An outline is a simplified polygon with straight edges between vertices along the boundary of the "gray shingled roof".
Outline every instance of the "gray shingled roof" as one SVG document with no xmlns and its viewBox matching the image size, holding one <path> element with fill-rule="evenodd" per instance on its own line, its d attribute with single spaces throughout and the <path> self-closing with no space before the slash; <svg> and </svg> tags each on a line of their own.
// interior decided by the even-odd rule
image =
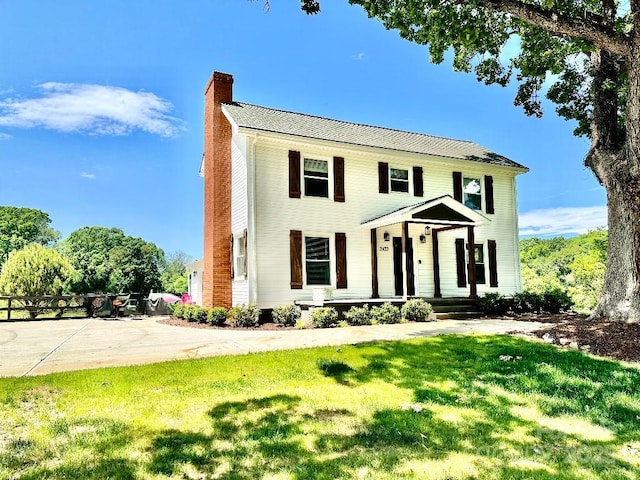
<svg viewBox="0 0 640 480">
<path fill-rule="evenodd" d="M 342 121 L 298 113 L 279 110 L 237 102 L 224 104 L 225 109 L 235 123 L 242 128 L 278 133 L 355 145 L 388 149 L 393 150 L 488 163 L 496 165 L 525 169 L 527 168 L 509 159 L 472 142 L 403 131 Z"/>
</svg>

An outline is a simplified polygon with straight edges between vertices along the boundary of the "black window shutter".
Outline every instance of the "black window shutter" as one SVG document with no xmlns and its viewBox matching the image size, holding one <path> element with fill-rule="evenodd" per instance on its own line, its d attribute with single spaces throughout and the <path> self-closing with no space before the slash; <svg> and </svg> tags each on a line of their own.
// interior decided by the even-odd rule
<svg viewBox="0 0 640 480">
<path fill-rule="evenodd" d="M 465 248 L 465 241 L 462 237 L 455 240 L 456 259 L 457 281 L 457 285 L 462 288 L 466 288 L 467 284 L 466 279 L 466 271 Z"/>
<path fill-rule="evenodd" d="M 414 166 L 413 169 L 413 178 L 414 196 L 421 197 L 424 195 L 423 180 L 423 171 L 422 167 Z"/>
<path fill-rule="evenodd" d="M 484 177 L 485 188 L 485 192 L 486 200 L 485 199 L 486 213 L 489 214 L 494 214 L 494 202 L 493 181 L 493 177 L 488 175 Z"/>
<path fill-rule="evenodd" d="M 379 193 L 389 193 L 389 172 L 388 163 L 384 162 L 378 162 L 379 188 Z"/>
<path fill-rule="evenodd" d="M 230 275 L 231 279 L 233 279 L 235 274 L 234 267 L 235 260 L 234 257 L 234 238 L 233 234 L 231 234 L 229 244 L 230 242 Z"/>
<path fill-rule="evenodd" d="M 488 240 L 489 274 L 490 283 L 490 287 L 498 287 L 498 282 L 497 259 L 497 248 L 495 240 Z"/>
<path fill-rule="evenodd" d="M 303 279 L 302 256 L 302 231 L 290 230 L 290 261 L 291 281 L 290 285 L 291 289 L 302 289 Z"/>
<path fill-rule="evenodd" d="M 463 196 L 462 173 L 453 171 L 453 187 L 454 199 L 459 202 L 462 202 Z"/>
<path fill-rule="evenodd" d="M 341 289 L 347 288 L 347 265 L 346 242 L 346 237 L 345 233 L 336 233 L 335 236 L 336 262 L 336 288 Z"/>
<path fill-rule="evenodd" d="M 344 157 L 334 157 L 334 202 L 345 202 L 344 181 Z"/>
<path fill-rule="evenodd" d="M 300 167 L 300 151 L 289 151 L 289 198 L 300 198 L 301 194 Z"/>
<path fill-rule="evenodd" d="M 243 261 L 243 274 L 245 278 L 247 277 L 248 267 L 248 257 L 247 242 L 248 234 L 247 229 L 244 229 L 242 241 L 243 241 L 244 254 Z"/>
</svg>

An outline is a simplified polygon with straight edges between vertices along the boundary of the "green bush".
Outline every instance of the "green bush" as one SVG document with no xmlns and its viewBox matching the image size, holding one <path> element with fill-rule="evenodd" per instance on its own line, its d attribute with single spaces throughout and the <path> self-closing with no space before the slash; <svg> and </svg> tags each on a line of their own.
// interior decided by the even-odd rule
<svg viewBox="0 0 640 480">
<path fill-rule="evenodd" d="M 371 325 L 371 320 L 369 308 L 367 304 L 366 304 L 361 307 L 353 306 L 345 314 L 345 319 L 348 324 L 353 326 Z"/>
<path fill-rule="evenodd" d="M 542 295 L 541 307 L 543 311 L 550 313 L 558 313 L 572 310 L 573 302 L 567 291 L 559 288 L 554 288 L 544 292 Z"/>
<path fill-rule="evenodd" d="M 513 304 L 513 311 L 516 313 L 538 313 L 543 312 L 554 313 L 558 313 L 571 310 L 573 306 L 573 301 L 566 290 L 558 287 L 552 287 L 541 293 L 537 293 L 526 291 L 514 295 Z"/>
<path fill-rule="evenodd" d="M 214 307 L 208 310 L 207 316 L 207 320 L 211 325 L 216 326 L 222 326 L 226 322 L 227 316 L 227 310 L 223 307 Z"/>
<path fill-rule="evenodd" d="M 385 302 L 380 306 L 375 306 L 371 308 L 370 312 L 372 323 L 387 324 L 391 324 L 400 323 L 401 317 L 400 309 L 389 302 Z"/>
<path fill-rule="evenodd" d="M 184 318 L 184 309 L 185 305 L 181 303 L 177 303 L 173 305 L 172 310 L 172 315 L 177 318 Z"/>
<path fill-rule="evenodd" d="M 504 315 L 508 313 L 510 309 L 512 309 L 514 305 L 514 300 L 503 296 L 499 293 L 488 293 L 483 296 L 478 298 L 477 301 L 478 308 L 486 315 Z"/>
<path fill-rule="evenodd" d="M 425 322 L 429 320 L 429 316 L 433 311 L 432 305 L 423 299 L 419 298 L 407 301 L 402 307 L 401 310 L 402 318 L 408 321 L 417 322 Z"/>
<path fill-rule="evenodd" d="M 207 323 L 208 319 L 208 315 L 209 309 L 201 307 L 196 307 L 196 313 L 197 321 L 201 323 Z"/>
<path fill-rule="evenodd" d="M 300 307 L 296 305 L 291 303 L 291 304 L 280 305 L 275 307 L 272 312 L 272 316 L 273 322 L 279 325 L 284 326 L 295 326 L 296 322 L 301 318 L 301 311 Z"/>
<path fill-rule="evenodd" d="M 313 325 L 318 328 L 326 328 L 335 327 L 337 324 L 338 315 L 336 309 L 332 307 L 319 307 L 311 310 L 310 315 L 310 320 Z"/>
<path fill-rule="evenodd" d="M 185 305 L 184 308 L 184 319 L 185 319 L 190 322 L 197 322 L 198 320 L 198 315 L 199 307 L 196 305 Z"/>
<path fill-rule="evenodd" d="M 242 305 L 236 306 L 229 310 L 229 318 L 232 325 L 236 327 L 257 327 L 259 324 L 259 320 L 260 310 L 257 306 L 252 304 L 246 305 Z"/>
<path fill-rule="evenodd" d="M 538 294 L 528 291 L 524 291 L 515 294 L 513 300 L 513 308 L 514 313 L 539 313 L 542 308 L 542 296 Z"/>
</svg>

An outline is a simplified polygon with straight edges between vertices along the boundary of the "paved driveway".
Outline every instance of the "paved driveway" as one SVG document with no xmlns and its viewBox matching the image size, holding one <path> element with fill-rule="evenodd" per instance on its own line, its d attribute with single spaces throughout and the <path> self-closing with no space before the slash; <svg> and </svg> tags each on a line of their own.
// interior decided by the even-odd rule
<svg viewBox="0 0 640 480">
<path fill-rule="evenodd" d="M 533 331 L 542 325 L 534 322 L 519 322 L 508 320 L 445 320 L 429 323 L 415 323 L 327 329 L 256 331 L 187 328 L 157 323 L 159 316 L 137 320 L 130 319 L 122 320 L 90 319 L 23 322 L 0 322 L 0 376 L 22 376 L 109 366 L 120 366 L 183 359 L 274 350 L 358 343 L 376 340 L 394 340 L 453 333 L 503 333 L 515 330 Z"/>
</svg>

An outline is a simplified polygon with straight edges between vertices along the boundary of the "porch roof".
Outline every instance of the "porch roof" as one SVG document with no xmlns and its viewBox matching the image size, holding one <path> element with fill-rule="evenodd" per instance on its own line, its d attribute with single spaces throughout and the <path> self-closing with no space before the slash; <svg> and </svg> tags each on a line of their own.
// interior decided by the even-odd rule
<svg viewBox="0 0 640 480">
<path fill-rule="evenodd" d="M 450 195 L 446 195 L 438 197 L 401 208 L 368 220 L 360 225 L 364 228 L 377 228 L 405 222 L 447 226 L 479 226 L 491 222 L 488 218 L 474 210 L 453 199 Z"/>
</svg>

